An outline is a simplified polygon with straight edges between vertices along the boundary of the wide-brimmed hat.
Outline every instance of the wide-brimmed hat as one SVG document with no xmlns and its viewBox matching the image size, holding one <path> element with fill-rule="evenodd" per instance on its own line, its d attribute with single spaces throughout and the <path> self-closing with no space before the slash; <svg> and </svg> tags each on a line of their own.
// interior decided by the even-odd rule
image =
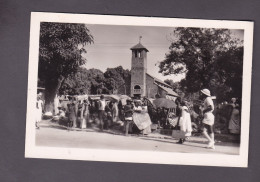
<svg viewBox="0 0 260 182">
<path fill-rule="evenodd" d="M 209 90 L 207 89 L 202 89 L 201 91 L 204 95 L 211 96 L 211 94 Z"/>
</svg>

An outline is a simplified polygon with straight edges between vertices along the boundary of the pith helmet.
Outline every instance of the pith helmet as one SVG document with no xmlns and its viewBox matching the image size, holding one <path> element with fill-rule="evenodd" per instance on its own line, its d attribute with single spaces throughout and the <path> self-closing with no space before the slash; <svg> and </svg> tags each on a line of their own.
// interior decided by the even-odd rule
<svg viewBox="0 0 260 182">
<path fill-rule="evenodd" d="M 204 95 L 211 96 L 211 94 L 209 90 L 207 89 L 202 89 L 201 91 Z"/>
</svg>

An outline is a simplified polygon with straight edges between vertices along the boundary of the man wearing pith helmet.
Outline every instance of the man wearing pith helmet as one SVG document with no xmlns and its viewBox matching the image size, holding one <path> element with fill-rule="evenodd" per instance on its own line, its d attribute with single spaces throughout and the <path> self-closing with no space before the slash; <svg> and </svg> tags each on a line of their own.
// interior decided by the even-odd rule
<svg viewBox="0 0 260 182">
<path fill-rule="evenodd" d="M 207 148 L 214 149 L 215 149 L 214 143 L 214 130 L 213 132 L 214 119 L 215 119 L 213 114 L 214 108 L 213 100 L 212 100 L 210 91 L 207 89 L 203 89 L 199 92 L 201 92 L 201 98 L 204 100 L 203 105 L 203 122 L 202 120 L 203 126 L 203 132 L 204 136 L 208 139 L 209 142 Z"/>
</svg>

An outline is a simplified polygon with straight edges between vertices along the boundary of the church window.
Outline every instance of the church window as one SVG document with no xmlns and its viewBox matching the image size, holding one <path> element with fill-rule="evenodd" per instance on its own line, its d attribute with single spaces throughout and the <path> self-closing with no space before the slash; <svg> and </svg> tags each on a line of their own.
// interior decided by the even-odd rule
<svg viewBox="0 0 260 182">
<path fill-rule="evenodd" d="M 141 55 L 142 51 L 140 50 L 135 50 L 134 53 L 134 57 L 137 58 L 142 58 L 142 53 Z"/>
<path fill-rule="evenodd" d="M 138 53 L 136 49 L 134 52 L 135 53 L 135 57 L 138 57 Z"/>
<path fill-rule="evenodd" d="M 136 85 L 135 84 L 134 89 L 140 89 L 142 88 L 138 85 Z"/>
<path fill-rule="evenodd" d="M 141 51 L 138 51 L 138 57 L 141 58 Z"/>
</svg>

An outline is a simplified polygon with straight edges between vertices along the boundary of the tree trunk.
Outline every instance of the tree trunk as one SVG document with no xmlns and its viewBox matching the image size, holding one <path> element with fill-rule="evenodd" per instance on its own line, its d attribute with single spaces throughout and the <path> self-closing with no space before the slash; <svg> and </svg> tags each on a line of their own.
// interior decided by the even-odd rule
<svg viewBox="0 0 260 182">
<path fill-rule="evenodd" d="M 54 79 L 46 80 L 45 91 L 45 112 L 49 112 L 54 113 L 54 99 L 61 85 L 64 80 L 64 78 L 65 77 L 61 76 L 57 79 Z"/>
</svg>

